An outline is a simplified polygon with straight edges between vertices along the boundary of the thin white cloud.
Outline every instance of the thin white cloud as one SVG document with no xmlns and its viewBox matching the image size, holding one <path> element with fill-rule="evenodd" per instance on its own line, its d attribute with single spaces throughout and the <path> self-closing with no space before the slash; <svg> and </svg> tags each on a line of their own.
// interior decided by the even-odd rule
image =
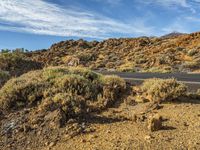
<svg viewBox="0 0 200 150">
<path fill-rule="evenodd" d="M 192 32 L 190 31 L 186 22 L 181 22 L 182 18 L 177 18 L 174 22 L 167 26 L 162 28 L 162 31 L 161 29 L 162 34 L 167 34 L 173 32 L 188 33 Z"/>
<path fill-rule="evenodd" d="M 177 5 L 184 7 L 189 7 L 186 1 L 187 0 L 155 0 L 156 2 L 161 4 L 164 5 L 170 6 Z"/>
<path fill-rule="evenodd" d="M 195 16 L 188 16 L 184 18 L 188 21 L 199 23 L 200 23 L 200 18 Z"/>
<path fill-rule="evenodd" d="M 100 2 L 104 2 L 110 4 L 112 6 L 114 6 L 120 4 L 120 2 L 123 0 L 91 0 L 93 1 Z"/>
<path fill-rule="evenodd" d="M 148 4 L 158 4 L 169 7 L 170 6 L 176 5 L 184 7 L 188 7 L 188 5 L 186 1 L 187 0 L 142 0 L 144 1 L 140 1 L 140 2 Z"/>
<path fill-rule="evenodd" d="M 41 0 L 0 0 L 0 30 L 4 30 L 21 32 L 25 32 L 37 34 L 64 36 L 88 37 L 95 38 L 102 38 L 109 37 L 113 35 L 113 33 L 122 34 L 143 34 L 147 35 L 151 33 L 153 28 L 147 27 L 143 24 L 142 26 L 137 26 L 137 19 L 134 25 L 126 24 L 119 21 L 114 20 L 110 18 L 93 13 L 95 12 L 90 12 L 81 10 L 77 10 L 70 8 L 62 8 L 61 6 Z"/>
<path fill-rule="evenodd" d="M 176 6 L 188 9 L 193 13 L 196 13 L 196 11 L 190 3 L 189 1 L 185 0 L 142 0 L 144 1 L 140 1 L 147 4 L 156 4 L 169 8 L 174 8 L 174 6 Z M 193 0 L 197 2 L 200 0 Z"/>
</svg>

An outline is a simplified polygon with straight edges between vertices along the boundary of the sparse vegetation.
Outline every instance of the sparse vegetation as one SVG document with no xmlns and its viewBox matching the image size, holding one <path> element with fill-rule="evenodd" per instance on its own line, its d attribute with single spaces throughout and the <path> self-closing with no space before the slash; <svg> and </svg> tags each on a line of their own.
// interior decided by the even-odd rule
<svg viewBox="0 0 200 150">
<path fill-rule="evenodd" d="M 173 100 L 177 98 L 186 94 L 187 88 L 184 84 L 180 83 L 174 79 L 164 79 L 152 78 L 154 79 L 149 79 L 144 82 L 141 86 L 140 89 L 141 95 L 150 101 L 159 102 L 164 102 Z"/>
<path fill-rule="evenodd" d="M 129 62 L 126 63 L 120 66 L 119 67 L 117 70 L 117 71 L 124 72 L 135 72 L 134 65 L 133 63 Z"/>
<path fill-rule="evenodd" d="M 76 116 L 82 113 L 88 109 L 90 105 L 97 108 L 104 108 L 110 106 L 116 102 L 121 96 L 126 87 L 126 84 L 124 80 L 116 76 L 103 76 L 84 68 L 77 68 L 55 67 L 47 68 L 42 70 L 32 71 L 21 76 L 10 80 L 4 85 L 0 91 L 0 105 L 2 109 L 17 109 L 21 107 L 28 106 L 36 105 L 38 103 L 44 104 L 44 108 L 61 108 L 65 112 L 68 117 Z M 94 103 L 99 104 L 103 104 L 100 106 L 94 105 Z"/>
<path fill-rule="evenodd" d="M 163 68 L 159 67 L 153 67 L 151 68 L 150 68 L 146 70 L 142 71 L 145 72 L 158 73 L 168 73 L 172 72 L 172 68 L 170 67 L 161 67 Z"/>
<path fill-rule="evenodd" d="M 18 76 L 31 70 L 35 70 L 36 69 L 41 68 L 41 67 L 40 63 L 35 62 L 28 58 L 25 53 L 24 50 L 17 49 L 13 51 L 7 50 L 7 51 L 5 50 L 1 52 L 0 53 L 0 69 L 9 72 L 11 76 Z"/>
<path fill-rule="evenodd" d="M 120 99 L 121 96 L 119 96 L 123 93 L 124 94 L 126 87 L 126 82 L 122 79 L 117 76 L 111 75 L 113 76 L 103 76 L 100 78 L 100 82 L 105 86 L 103 86 L 103 90 L 101 94 L 99 96 L 98 94 L 99 103 L 100 107 L 105 107 L 105 106 L 107 107 L 112 106 L 115 102 L 115 101 Z"/>
<path fill-rule="evenodd" d="M 40 62 L 46 66 L 51 65 L 55 66 L 64 64 L 68 66 L 83 66 L 88 67 L 95 70 L 98 69 L 102 69 L 115 71 L 132 72 L 136 71 L 147 72 L 157 72 L 161 73 L 174 72 L 185 72 L 186 70 L 192 72 L 199 69 L 199 66 L 196 60 L 199 56 L 200 52 L 199 45 L 199 38 L 195 38 L 200 35 L 200 33 L 195 33 L 187 35 L 174 36 L 170 38 L 158 38 L 152 37 L 130 38 L 110 39 L 100 42 L 92 41 L 94 42 L 89 42 L 82 40 L 75 41 L 71 40 L 61 42 L 53 45 L 49 50 L 33 53 L 31 57 L 34 61 Z"/>
<path fill-rule="evenodd" d="M 140 85 L 125 82 L 122 78 L 114 75 L 103 75 L 90 70 L 88 68 L 99 71 L 103 70 L 127 72 L 155 72 L 164 73 L 180 71 L 181 72 L 198 71 L 200 62 L 200 53 L 199 41 L 200 33 L 188 35 L 175 35 L 160 38 L 152 37 L 151 38 L 145 37 L 131 39 L 111 39 L 100 42 L 95 41 L 89 42 L 82 40 L 75 41 L 71 40 L 61 42 L 53 45 L 50 49 L 32 52 L 28 52 L 22 49 L 18 49 L 14 51 L 4 50 L 0 53 L 0 143 L 0 149 L 39 149 L 43 148 L 54 149 L 62 149 L 62 144 L 65 144 L 64 149 L 83 149 L 103 147 L 105 149 L 125 149 L 130 148 L 134 149 L 143 148 L 161 148 L 166 147 L 170 149 L 188 147 L 188 145 L 183 144 L 199 145 L 199 124 L 196 122 L 199 109 L 199 104 L 200 90 L 195 93 L 187 93 L 187 86 L 174 79 L 159 79 L 155 78 L 146 80 Z M 173 135 L 174 140 L 171 140 L 172 130 L 176 130 Z M 148 131 L 159 131 L 159 133 L 152 134 Z M 164 133 L 164 138 L 160 140 L 160 135 Z M 170 103 L 176 100 L 180 103 Z M 103 137 L 106 136 L 107 142 Z M 181 132 L 187 129 L 187 132 Z M 87 133 L 80 136 L 83 133 Z"/>
</svg>

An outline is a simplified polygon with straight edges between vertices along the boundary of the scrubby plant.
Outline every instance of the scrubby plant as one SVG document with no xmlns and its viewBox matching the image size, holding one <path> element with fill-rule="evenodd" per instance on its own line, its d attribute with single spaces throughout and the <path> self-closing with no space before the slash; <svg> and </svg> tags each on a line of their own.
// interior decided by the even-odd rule
<svg viewBox="0 0 200 150">
<path fill-rule="evenodd" d="M 4 85 L 0 91 L 0 108 L 4 110 L 17 109 L 27 106 L 31 106 L 40 105 L 40 108 L 50 110 L 60 108 L 65 112 L 68 117 L 78 116 L 87 110 L 90 106 L 98 108 L 104 108 L 110 106 L 122 96 L 122 91 L 126 88 L 126 84 L 124 80 L 116 76 L 104 76 L 84 68 L 77 68 L 55 67 L 50 67 L 42 70 L 32 71 L 21 76 L 10 80 Z M 100 106 L 92 104 L 103 104 Z"/>
<path fill-rule="evenodd" d="M 199 53 L 199 50 L 195 49 L 192 49 L 188 51 L 188 55 L 191 56 L 193 56 Z"/>
<path fill-rule="evenodd" d="M 139 52 L 140 53 L 136 53 L 134 57 L 135 57 L 134 60 L 135 58 L 135 63 L 138 64 L 143 64 L 147 62 L 149 60 L 147 59 L 146 59 L 144 54 L 142 54 Z"/>
<path fill-rule="evenodd" d="M 10 78 L 10 76 L 9 72 L 0 70 L 0 89 L 6 81 Z"/>
<path fill-rule="evenodd" d="M 154 79 L 149 79 L 145 81 L 144 82 L 141 86 L 140 88 L 140 92 L 141 92 L 143 97 L 144 97 L 150 101 L 159 102 L 163 102 L 172 100 L 177 99 L 177 98 L 186 94 L 187 88 L 183 83 L 181 83 L 174 79 L 164 79 L 152 78 Z"/>
<path fill-rule="evenodd" d="M 78 66 L 80 63 L 80 59 L 74 56 L 69 56 L 71 55 L 63 57 L 62 58 L 62 62 L 68 66 Z"/>
<path fill-rule="evenodd" d="M 44 82 L 41 77 L 41 72 L 37 71 L 33 71 L 35 72 L 30 72 L 21 76 L 17 78 L 14 78 L 10 80 L 4 85 L 0 91 L 0 106 L 4 109 L 14 107 L 18 107 L 18 104 L 23 105 L 30 104 L 34 102 L 39 98 L 41 97 L 43 93 L 45 88 L 46 88 L 45 84 L 48 84 Z"/>
<path fill-rule="evenodd" d="M 155 72 L 158 73 L 168 73 L 172 72 L 172 68 L 170 66 L 166 66 L 164 67 L 152 67 L 142 71 L 144 72 L 148 72 L 155 73 Z"/>
<path fill-rule="evenodd" d="M 183 68 L 194 69 L 199 68 L 200 62 L 194 61 L 189 61 L 191 62 L 186 62 L 183 64 L 182 65 Z"/>
<path fill-rule="evenodd" d="M 106 76 L 102 76 L 100 80 L 103 86 L 103 90 L 100 96 L 98 97 L 100 102 L 103 107 L 106 106 L 108 107 L 113 105 L 113 104 L 118 98 L 119 100 L 121 96 L 120 96 L 124 91 L 126 88 L 126 82 L 121 78 L 117 76 L 113 75 L 108 75 Z"/>
<path fill-rule="evenodd" d="M 135 66 L 134 63 L 130 62 L 128 62 L 124 64 L 118 67 L 120 68 L 117 68 L 117 71 L 124 72 L 135 72 L 135 68 L 134 70 Z"/>
<path fill-rule="evenodd" d="M 12 51 L 5 52 L 1 52 L 0 55 L 0 69 L 2 70 L 9 71 L 9 73 L 13 76 L 17 76 L 27 72 L 31 70 L 33 70 L 41 68 L 41 64 L 37 62 L 33 61 L 27 57 L 23 51 L 15 50 L 17 51 L 10 52 Z"/>
<path fill-rule="evenodd" d="M 95 54 L 89 53 L 80 53 L 76 56 L 78 57 L 80 61 L 85 62 L 92 61 L 96 59 L 96 58 Z"/>
<path fill-rule="evenodd" d="M 115 67 L 115 62 L 109 62 L 106 64 L 106 68 L 110 69 L 114 69 Z"/>
<path fill-rule="evenodd" d="M 55 105 L 60 108 L 64 111 L 68 118 L 73 117 L 75 117 L 85 113 L 86 111 L 87 106 L 86 105 L 86 101 L 83 96 L 80 96 L 80 95 L 69 92 L 67 93 L 58 93 L 54 95 L 56 96 L 52 97 L 53 105 Z"/>
<path fill-rule="evenodd" d="M 71 74 L 77 74 L 82 76 L 89 80 L 93 81 L 94 80 L 98 80 L 99 79 L 101 75 L 86 68 L 80 67 L 71 67 L 70 70 Z"/>
</svg>

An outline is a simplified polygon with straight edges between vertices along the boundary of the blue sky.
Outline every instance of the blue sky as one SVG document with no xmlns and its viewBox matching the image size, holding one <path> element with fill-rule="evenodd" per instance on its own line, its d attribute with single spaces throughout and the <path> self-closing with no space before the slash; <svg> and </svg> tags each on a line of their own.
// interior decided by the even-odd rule
<svg viewBox="0 0 200 150">
<path fill-rule="evenodd" d="M 200 0 L 0 0 L 0 49 L 5 48 L 11 49 L 24 47 L 25 48 L 31 50 L 46 48 L 50 47 L 54 43 L 62 40 L 82 38 L 88 40 L 101 40 L 109 38 L 129 37 L 148 36 L 160 36 L 174 31 L 187 33 L 199 31 L 200 25 Z"/>
</svg>

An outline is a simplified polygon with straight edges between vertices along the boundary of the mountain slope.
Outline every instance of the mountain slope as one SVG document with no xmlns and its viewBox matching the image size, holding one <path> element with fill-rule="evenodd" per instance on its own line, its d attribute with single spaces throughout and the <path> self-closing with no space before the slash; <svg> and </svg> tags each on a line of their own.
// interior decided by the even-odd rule
<svg viewBox="0 0 200 150">
<path fill-rule="evenodd" d="M 172 36 L 169 38 L 158 38 L 154 37 L 150 38 L 146 37 L 138 38 L 130 38 L 110 39 L 100 42 L 95 41 L 89 42 L 82 40 L 75 41 L 73 40 L 64 41 L 57 43 L 53 45 L 47 50 L 32 52 L 29 56 L 35 61 L 43 63 L 44 66 L 53 65 L 80 66 L 84 66 L 88 67 L 92 69 L 101 69 L 123 71 L 130 71 L 153 72 L 183 72 L 198 71 L 200 68 L 200 33 L 194 33 L 186 35 Z"/>
</svg>

